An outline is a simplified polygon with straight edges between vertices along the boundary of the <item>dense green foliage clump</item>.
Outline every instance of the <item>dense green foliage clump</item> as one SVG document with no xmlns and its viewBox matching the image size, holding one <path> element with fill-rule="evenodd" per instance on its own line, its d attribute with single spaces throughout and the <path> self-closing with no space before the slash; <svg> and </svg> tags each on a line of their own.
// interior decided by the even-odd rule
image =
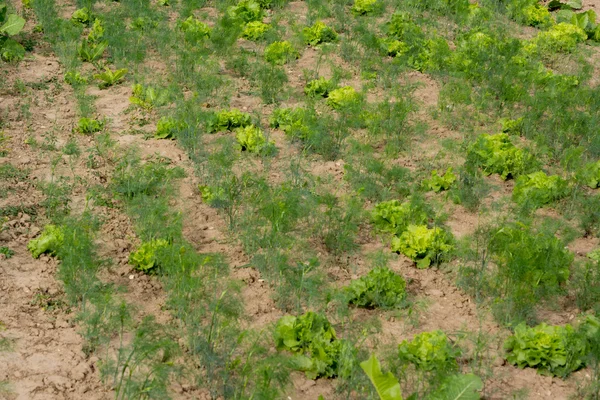
<svg viewBox="0 0 600 400">
<path fill-rule="evenodd" d="M 326 25 L 321 21 L 317 21 L 310 27 L 304 28 L 303 33 L 305 43 L 312 46 L 315 46 L 322 43 L 333 42 L 337 40 L 338 36 L 336 32 L 331 28 Z"/>
<path fill-rule="evenodd" d="M 220 111 L 213 114 L 207 124 L 208 131 L 211 133 L 223 131 L 232 131 L 237 128 L 241 128 L 249 126 L 252 124 L 252 119 L 250 115 L 234 108 L 234 109 Z"/>
<path fill-rule="evenodd" d="M 437 193 L 446 190 L 450 189 L 451 185 L 455 182 L 457 178 L 453 171 L 452 167 L 449 167 L 443 175 L 439 175 L 437 170 L 433 170 L 431 173 L 431 177 L 424 182 L 428 189 L 432 190 Z"/>
<path fill-rule="evenodd" d="M 567 194 L 568 184 L 564 179 L 557 175 L 547 176 L 543 171 L 539 171 L 527 175 L 523 175 L 518 177 L 515 184 L 512 197 L 514 201 L 521 205 L 537 208 L 550 203 L 563 197 Z"/>
<path fill-rule="evenodd" d="M 439 330 L 428 332 L 424 332 L 417 335 L 410 341 L 405 340 L 398 346 L 399 358 L 414 364 L 417 369 L 425 371 L 434 371 L 432 370 L 445 371 L 455 370 L 459 367 L 456 359 L 460 354 L 460 350 L 452 344 L 444 332 Z"/>
<path fill-rule="evenodd" d="M 320 78 L 309 81 L 304 88 L 304 92 L 307 96 L 314 97 L 328 97 L 330 90 L 334 89 L 333 83 L 329 80 L 321 76 Z"/>
<path fill-rule="evenodd" d="M 282 65 L 296 59 L 300 56 L 298 51 L 294 49 L 291 43 L 287 41 L 278 41 L 272 43 L 265 48 L 264 55 L 265 60 L 270 63 L 277 65 Z"/>
<path fill-rule="evenodd" d="M 540 374 L 564 377 L 585 366 L 592 342 L 597 342 L 600 334 L 600 320 L 593 316 L 589 316 L 576 328 L 568 324 L 563 326 L 551 326 L 544 323 L 533 327 L 528 327 L 524 324 L 518 325 L 515 329 L 514 334 L 505 341 L 504 347 L 507 352 L 507 361 L 521 368 L 529 367 L 536 368 Z"/>
<path fill-rule="evenodd" d="M 408 201 L 401 203 L 397 200 L 391 200 L 379 203 L 375 206 L 372 212 L 372 220 L 375 228 L 381 232 L 391 233 L 395 235 L 400 235 L 406 230 L 409 225 L 420 225 L 424 224 L 429 220 L 426 212 L 420 204 L 416 202 Z"/>
<path fill-rule="evenodd" d="M 360 100 L 360 95 L 353 87 L 349 86 L 345 86 L 340 88 L 333 90 L 329 92 L 327 100 L 327 104 L 334 109 L 339 109 L 351 106 L 357 104 Z"/>
<path fill-rule="evenodd" d="M 337 338 L 336 332 L 325 316 L 312 312 L 308 312 L 298 317 L 290 316 L 283 316 L 277 323 L 274 336 L 277 350 L 287 350 L 294 354 L 293 360 L 297 369 L 304 371 L 309 379 L 315 379 L 319 377 L 333 377 L 347 374 L 350 366 L 346 364 L 354 351 L 349 343 Z"/>
<path fill-rule="evenodd" d="M 145 242 L 140 245 L 137 250 L 131 253 L 129 257 L 129 262 L 137 269 L 146 273 L 156 272 L 154 271 L 160 267 L 159 259 L 158 255 L 159 251 L 169 246 L 168 240 L 160 239 L 155 239 L 148 242 Z"/>
<path fill-rule="evenodd" d="M 63 244 L 64 240 L 64 231 L 61 227 L 50 224 L 45 226 L 41 234 L 37 238 L 30 240 L 27 246 L 28 249 L 34 258 L 38 258 L 42 253 L 48 253 L 52 255 L 56 254 Z"/>
<path fill-rule="evenodd" d="M 350 285 L 345 289 L 347 294 L 349 303 L 361 307 L 373 307 L 392 308 L 400 306 L 403 303 L 406 296 L 406 283 L 402 277 L 385 267 L 375 267 L 368 274 L 358 279 L 352 281 Z"/>
<path fill-rule="evenodd" d="M 266 33 L 271 29 L 271 25 L 264 23 L 261 21 L 251 21 L 246 24 L 242 33 L 242 37 L 248 40 L 254 41 L 258 41 L 264 38 Z"/>
<path fill-rule="evenodd" d="M 503 179 L 514 178 L 530 170 L 533 163 L 533 159 L 526 151 L 515 146 L 510 140 L 509 136 L 504 133 L 492 135 L 484 134 L 479 136 L 475 142 L 469 146 L 467 153 L 467 162 L 481 168 L 484 174 L 488 175 L 496 173 Z"/>
<path fill-rule="evenodd" d="M 258 153 L 267 145 L 267 141 L 263 132 L 260 128 L 253 125 L 246 126 L 235 129 L 236 139 L 242 151 L 247 151 L 253 153 Z"/>
<path fill-rule="evenodd" d="M 398 237 L 392 238 L 391 250 L 405 255 L 415 262 L 418 268 L 427 268 L 433 263 L 438 263 L 444 259 L 453 248 L 450 234 L 437 227 L 429 228 L 425 225 L 409 225 L 403 233 Z"/>
</svg>

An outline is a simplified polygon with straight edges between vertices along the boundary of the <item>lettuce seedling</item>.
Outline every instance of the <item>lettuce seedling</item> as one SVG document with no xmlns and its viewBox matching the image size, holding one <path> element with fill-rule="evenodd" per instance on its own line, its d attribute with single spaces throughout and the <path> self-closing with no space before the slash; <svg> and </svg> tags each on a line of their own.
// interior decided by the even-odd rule
<svg viewBox="0 0 600 400">
<path fill-rule="evenodd" d="M 443 331 L 438 330 L 420 333 L 415 336 L 411 342 L 404 340 L 398 347 L 400 359 L 411 363 L 418 369 L 422 371 L 450 371 L 458 369 L 458 364 L 456 359 L 461 353 L 460 349 L 453 345 Z"/>
<path fill-rule="evenodd" d="M 377 0 L 355 0 L 353 5 L 350 11 L 355 15 L 366 15 L 371 14 L 378 10 L 381 6 Z"/>
<path fill-rule="evenodd" d="M 4 4 L 0 4 L 0 58 L 8 62 L 12 62 L 22 60 L 25 54 L 25 50 L 23 46 L 10 37 L 20 33 L 25 25 L 25 20 L 21 17 L 15 14 L 7 14 L 7 6 Z"/>
<path fill-rule="evenodd" d="M 89 25 L 92 21 L 92 14 L 90 9 L 86 7 L 85 7 L 75 10 L 71 17 L 71 21 L 81 24 L 85 25 Z"/>
<path fill-rule="evenodd" d="M 236 139 L 241 150 L 242 151 L 247 151 L 253 153 L 257 153 L 264 149 L 268 144 L 263 132 L 260 128 L 253 125 L 237 128 L 235 131 Z"/>
<path fill-rule="evenodd" d="M 577 177 L 578 181 L 582 182 L 589 187 L 593 189 L 600 187 L 600 160 L 594 163 L 590 163 L 586 165 L 578 172 Z"/>
<path fill-rule="evenodd" d="M 435 227 L 430 229 L 425 225 L 409 225 L 406 230 L 398 237 L 392 238 L 391 251 L 398 252 L 404 254 L 416 263 L 417 268 L 422 269 L 428 268 L 432 262 L 438 263 L 445 255 L 453 249 L 450 235 L 442 229 Z"/>
<path fill-rule="evenodd" d="M 446 171 L 442 176 L 438 175 L 438 170 L 432 170 L 430 179 L 429 179 L 424 182 L 427 187 L 437 193 L 442 192 L 440 191 L 448 190 L 451 186 L 457 179 L 456 175 L 452 171 L 452 167 L 449 167 Z"/>
<path fill-rule="evenodd" d="M 64 230 L 58 226 L 49 224 L 45 226 L 40 236 L 34 239 L 30 240 L 27 246 L 28 249 L 34 258 L 38 258 L 41 254 L 46 253 L 53 255 L 55 255 L 62 245 L 64 241 Z"/>
<path fill-rule="evenodd" d="M 264 15 L 263 8 L 259 2 L 254 0 L 240 0 L 237 5 L 228 8 L 228 13 L 230 17 L 241 22 L 246 23 L 253 21 L 259 21 L 263 19 Z"/>
<path fill-rule="evenodd" d="M 516 177 L 530 170 L 534 164 L 533 157 L 527 152 L 514 146 L 510 140 L 508 135 L 503 133 L 493 135 L 485 134 L 480 135 L 474 143 L 470 145 L 467 151 L 467 162 L 473 165 L 481 168 L 484 174 L 489 175 L 495 173 L 499 174 L 501 178 L 505 180 L 511 177 Z"/>
<path fill-rule="evenodd" d="M 271 29 L 271 25 L 264 23 L 260 21 L 252 21 L 247 23 L 242 33 L 242 37 L 248 40 L 254 41 L 258 41 L 263 39 L 268 31 Z"/>
<path fill-rule="evenodd" d="M 104 121 L 100 121 L 92 118 L 83 117 L 78 120 L 77 130 L 79 133 L 86 134 L 90 134 L 95 133 L 101 131 L 104 127 Z"/>
<path fill-rule="evenodd" d="M 568 185 L 567 181 L 557 175 L 548 176 L 543 171 L 539 171 L 526 175 L 518 176 L 513 190 L 512 199 L 517 203 L 521 205 L 536 208 L 541 207 L 554 201 L 562 198 L 566 196 L 568 191 Z"/>
<path fill-rule="evenodd" d="M 160 90 L 149 86 L 145 87 L 140 84 L 133 84 L 132 89 L 133 95 L 129 99 L 131 103 L 136 105 L 147 110 L 150 110 L 155 107 L 165 105 L 168 101 L 169 95 L 168 91 L 164 90 Z"/>
<path fill-rule="evenodd" d="M 386 267 L 376 267 L 366 275 L 358 279 L 352 281 L 345 291 L 347 295 L 348 302 L 357 306 L 371 308 L 377 307 L 386 308 L 394 308 L 401 305 L 406 297 L 406 283 L 403 278 Z"/>
<path fill-rule="evenodd" d="M 156 131 L 153 138 L 160 139 L 174 139 L 177 133 L 186 128 L 186 123 L 181 121 L 176 120 L 170 117 L 162 117 L 158 122 Z"/>
<path fill-rule="evenodd" d="M 352 86 L 346 86 L 330 91 L 327 101 L 327 104 L 334 109 L 340 109 L 356 104 L 360 101 L 361 96 L 356 91 Z"/>
<path fill-rule="evenodd" d="M 88 80 L 79 73 L 81 72 L 75 71 L 69 71 L 65 73 L 64 79 L 66 83 L 72 86 L 87 84 Z"/>
<path fill-rule="evenodd" d="M 229 110 L 224 110 L 213 114 L 207 124 L 208 133 L 213 133 L 223 131 L 233 131 L 234 129 L 248 126 L 252 124 L 252 119 L 250 115 L 234 108 Z"/>
<path fill-rule="evenodd" d="M 374 208 L 371 214 L 372 221 L 376 229 L 381 232 L 390 233 L 396 235 L 401 235 L 409 225 L 422 225 L 428 222 L 427 212 L 419 206 L 408 201 L 401 203 L 397 200 L 391 200 L 378 203 Z"/>
<path fill-rule="evenodd" d="M 212 29 L 206 24 L 199 20 L 193 16 L 189 16 L 186 20 L 179 22 L 179 28 L 184 34 L 186 41 L 192 43 L 201 41 L 210 37 Z"/>
<path fill-rule="evenodd" d="M 129 263 L 133 265 L 137 269 L 146 273 L 150 273 L 154 270 L 159 267 L 158 261 L 157 252 L 169 246 L 168 241 L 161 239 L 155 239 L 148 242 L 142 243 L 135 252 L 132 252 L 129 257 Z"/>
<path fill-rule="evenodd" d="M 88 34 L 87 38 L 89 42 L 97 43 L 100 42 L 104 35 L 105 30 L 100 19 L 95 19 L 91 29 L 89 33 Z"/>
<path fill-rule="evenodd" d="M 282 65 L 299 58 L 300 54 L 293 47 L 288 41 L 278 41 L 272 43 L 266 47 L 264 53 L 264 57 L 266 61 L 272 64 L 278 65 Z"/>
<path fill-rule="evenodd" d="M 353 353 L 352 345 L 345 341 L 339 340 L 333 327 L 325 316 L 310 311 L 301 316 L 284 316 L 277 322 L 274 333 L 275 346 L 278 351 L 285 350 L 293 353 L 293 360 L 296 368 L 305 372 L 308 379 L 315 379 L 319 377 L 334 377 L 340 375 L 345 375 L 344 354 Z"/>
<path fill-rule="evenodd" d="M 504 341 L 504 348 L 507 353 L 506 358 L 508 362 L 522 368 L 529 367 L 537 369 L 539 374 L 564 377 L 584 366 L 587 349 L 586 343 L 571 325 L 559 326 L 550 326 L 544 323 L 531 328 L 522 323 L 516 327 L 513 335 Z"/>
<path fill-rule="evenodd" d="M 108 87 L 112 86 L 122 81 L 124 77 L 128 71 L 128 69 L 117 69 L 113 71 L 107 67 L 105 67 L 105 71 L 99 74 L 93 74 L 93 78 L 102 81 L 99 85 L 99 89 L 104 89 Z"/>
<path fill-rule="evenodd" d="M 322 43 L 333 42 L 337 40 L 338 36 L 336 32 L 331 28 L 326 25 L 321 21 L 317 21 L 310 27 L 305 27 L 303 30 L 303 34 L 304 40 L 306 44 L 311 46 L 315 46 Z"/>
<path fill-rule="evenodd" d="M 312 133 L 306 124 L 306 110 L 302 108 L 283 108 L 279 109 L 276 109 L 270 119 L 270 126 L 273 128 L 280 128 L 288 137 L 296 139 L 305 140 L 309 138 Z"/>
<path fill-rule="evenodd" d="M 379 45 L 383 53 L 386 55 L 393 57 L 404 55 L 410 51 L 410 47 L 406 43 L 394 38 L 381 38 L 379 41 Z"/>
<path fill-rule="evenodd" d="M 309 81 L 304 88 L 304 92 L 307 96 L 312 97 L 327 97 L 330 91 L 334 86 L 332 82 L 328 80 L 323 77 L 317 79 Z"/>
<path fill-rule="evenodd" d="M 217 187 L 204 185 L 199 185 L 198 188 L 200 192 L 203 201 L 208 204 L 212 206 L 226 198 L 225 189 L 221 187 Z"/>
<path fill-rule="evenodd" d="M 103 41 L 96 43 L 91 41 L 85 38 L 78 47 L 77 49 L 80 59 L 84 62 L 88 62 L 93 63 L 98 60 L 102 57 L 108 45 L 108 41 Z"/>
</svg>

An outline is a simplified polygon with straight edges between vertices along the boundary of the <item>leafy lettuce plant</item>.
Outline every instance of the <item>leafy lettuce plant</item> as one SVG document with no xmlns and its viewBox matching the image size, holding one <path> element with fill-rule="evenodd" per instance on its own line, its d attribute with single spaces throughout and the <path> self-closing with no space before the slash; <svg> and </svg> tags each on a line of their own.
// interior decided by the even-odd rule
<svg viewBox="0 0 600 400">
<path fill-rule="evenodd" d="M 522 368 L 528 367 L 535 368 L 540 374 L 564 377 L 584 366 L 587 349 L 586 342 L 580 337 L 572 326 L 568 324 L 564 326 L 550 326 L 544 323 L 533 327 L 528 327 L 523 323 L 516 327 L 513 335 L 506 339 L 504 343 L 504 348 L 507 353 L 506 358 L 508 362 Z"/>
<path fill-rule="evenodd" d="M 161 239 L 154 239 L 152 240 L 141 244 L 136 251 L 130 253 L 129 259 L 129 263 L 133 265 L 137 269 L 145 273 L 155 272 L 155 269 L 159 267 L 158 256 L 159 251 L 169 246 L 168 241 Z"/>
<path fill-rule="evenodd" d="M 203 201 L 212 206 L 216 204 L 226 198 L 225 189 L 221 187 L 217 187 L 205 185 L 199 185 L 198 187 Z"/>
<path fill-rule="evenodd" d="M 557 175 L 548 176 L 543 171 L 539 171 L 526 175 L 518 176 L 513 190 L 512 199 L 520 205 L 534 208 L 538 208 L 559 199 L 565 197 L 568 191 L 568 185 L 567 181 Z"/>
<path fill-rule="evenodd" d="M 212 31 L 209 26 L 193 16 L 191 16 L 184 20 L 179 23 L 179 28 L 184 34 L 185 40 L 190 43 L 202 42 L 202 40 L 210 38 L 211 32 Z"/>
<path fill-rule="evenodd" d="M 584 30 L 577 26 L 570 23 L 561 22 L 561 23 L 554 25 L 546 31 L 540 32 L 534 40 L 533 38 L 533 42 L 542 52 L 560 52 L 564 53 L 573 51 L 578 43 L 584 42 L 588 36 Z"/>
<path fill-rule="evenodd" d="M 105 30 L 101 20 L 96 18 L 87 36 L 88 41 L 95 43 L 99 42 L 103 39 Z"/>
<path fill-rule="evenodd" d="M 207 125 L 208 132 L 213 133 L 223 131 L 233 131 L 234 129 L 248 126 L 252 124 L 252 119 L 250 115 L 234 108 L 229 110 L 224 110 L 217 112 L 212 116 Z"/>
<path fill-rule="evenodd" d="M 442 66 L 446 64 L 451 54 L 447 41 L 439 36 L 434 36 L 428 37 L 423 31 L 419 25 L 415 23 L 412 14 L 405 12 L 398 12 L 393 14 L 390 20 L 386 25 L 387 36 L 380 40 L 380 46 L 385 54 L 396 57 L 401 57 L 404 62 L 411 67 L 420 71 L 439 70 Z"/>
<path fill-rule="evenodd" d="M 467 151 L 467 162 L 473 165 L 481 168 L 485 175 L 489 175 L 495 173 L 499 174 L 501 178 L 505 180 L 511 177 L 516 177 L 530 170 L 534 164 L 532 156 L 526 151 L 516 147 L 510 140 L 509 136 L 504 133 L 491 135 L 487 134 L 480 135 L 474 143 L 470 145 Z"/>
<path fill-rule="evenodd" d="M 340 109 L 351 106 L 356 104 L 360 101 L 361 97 L 359 93 L 351 86 L 346 86 L 330 91 L 327 100 L 327 104 L 334 109 Z"/>
<path fill-rule="evenodd" d="M 453 345 L 443 331 L 438 330 L 427 332 L 423 332 L 417 335 L 410 341 L 404 340 L 398 347 L 399 357 L 402 361 L 411 362 L 418 370 L 425 371 L 452 371 L 458 369 L 458 364 L 456 359 L 461 353 L 460 349 Z"/>
<path fill-rule="evenodd" d="M 253 21 L 259 21 L 263 19 L 264 15 L 264 11 L 262 6 L 260 2 L 253 0 L 240 0 L 236 5 L 229 7 L 227 11 L 230 17 L 234 19 L 243 23 L 247 23 Z"/>
<path fill-rule="evenodd" d="M 544 5 L 540 4 L 538 0 L 512 0 L 506 5 L 509 17 L 519 23 L 530 26 L 541 27 L 549 26 L 552 24 L 553 20 L 549 11 Z"/>
<path fill-rule="evenodd" d="M 366 15 L 371 14 L 377 11 L 380 7 L 378 0 L 355 0 L 353 5 L 350 11 L 355 15 Z"/>
<path fill-rule="evenodd" d="M 177 133 L 186 128 L 186 124 L 184 122 L 176 120 L 171 117 L 164 117 L 158 120 L 156 131 L 153 138 L 160 139 L 174 139 Z"/>
<path fill-rule="evenodd" d="M 91 41 L 86 38 L 80 44 L 77 49 L 79 57 L 83 62 L 88 62 L 93 63 L 99 60 L 103 55 L 105 51 L 108 46 L 108 41 L 103 41 L 97 42 Z"/>
<path fill-rule="evenodd" d="M 308 139 L 311 135 L 311 131 L 305 123 L 306 117 L 306 110 L 302 108 L 281 108 L 274 111 L 270 119 L 270 127 L 280 129 L 289 137 L 302 140 Z"/>
<path fill-rule="evenodd" d="M 312 97 L 327 97 L 330 91 L 334 86 L 332 82 L 324 77 L 319 78 L 314 80 L 309 81 L 304 88 L 304 92 L 307 96 Z"/>
<path fill-rule="evenodd" d="M 371 219 L 376 229 L 381 232 L 391 233 L 395 235 L 400 235 L 406 230 L 409 225 L 422 225 L 428 222 L 427 214 L 424 209 L 415 203 L 408 201 L 401 203 L 397 200 L 391 200 L 378 203 L 371 213 Z"/>
<path fill-rule="evenodd" d="M 115 85 L 123 80 L 128 71 L 127 69 L 117 69 L 114 71 L 107 67 L 105 67 L 105 71 L 99 74 L 94 74 L 94 79 L 100 80 L 99 88 L 102 89 Z"/>
<path fill-rule="evenodd" d="M 277 322 L 274 333 L 275 346 L 278 351 L 285 350 L 293 354 L 293 360 L 296 368 L 305 372 L 308 379 L 315 379 L 319 377 L 326 377 L 345 376 L 348 372 L 346 360 L 354 351 L 350 343 L 338 339 L 335 330 L 325 316 L 310 311 L 298 317 L 290 316 L 284 316 Z"/>
<path fill-rule="evenodd" d="M 92 14 L 90 9 L 86 7 L 85 7 L 75 10 L 71 17 L 71 21 L 81 24 L 85 25 L 89 25 L 92 21 Z"/>
<path fill-rule="evenodd" d="M 251 21 L 246 24 L 242 33 L 242 37 L 248 40 L 253 41 L 258 41 L 263 39 L 268 31 L 271 29 L 271 25 L 264 23 L 261 21 Z"/>
<path fill-rule="evenodd" d="M 73 86 L 87 84 L 88 80 L 86 77 L 82 76 L 80 72 L 76 71 L 69 71 L 65 73 L 64 78 L 65 82 L 70 85 Z"/>
<path fill-rule="evenodd" d="M 155 107 L 165 105 L 168 101 L 169 95 L 166 90 L 160 90 L 153 87 L 147 86 L 146 87 L 140 84 L 134 84 L 132 88 L 133 95 L 129 98 L 131 103 L 140 107 L 146 110 L 150 110 Z"/>
<path fill-rule="evenodd" d="M 0 58 L 8 62 L 12 62 L 22 60 L 25 54 L 25 50 L 22 45 L 10 37 L 20 33 L 25 25 L 25 20 L 21 17 L 15 14 L 8 14 L 6 4 L 0 4 Z"/>
<path fill-rule="evenodd" d="M 584 184 L 593 189 L 600 187 L 600 160 L 594 163 L 590 163 L 586 165 L 579 171 L 577 175 L 577 179 Z"/>
<path fill-rule="evenodd" d="M 63 244 L 64 240 L 64 231 L 62 228 L 55 225 L 50 224 L 45 226 L 40 236 L 29 241 L 27 247 L 34 258 L 39 258 L 40 255 L 44 253 L 48 253 L 54 256 Z"/>
<path fill-rule="evenodd" d="M 259 127 L 252 125 L 247 126 L 238 128 L 235 131 L 236 139 L 241 150 L 246 151 L 253 153 L 257 153 L 263 150 L 268 143 L 263 132 Z"/>
<path fill-rule="evenodd" d="M 384 54 L 393 57 L 400 56 L 406 54 L 410 51 L 409 45 L 397 39 L 393 38 L 386 37 L 379 40 L 379 45 Z"/>
<path fill-rule="evenodd" d="M 449 167 L 443 175 L 439 176 L 437 170 L 432 170 L 430 179 L 426 180 L 425 183 L 429 189 L 437 193 L 449 189 L 454 182 L 456 181 L 457 177 L 453 172 L 452 167 Z"/>
<path fill-rule="evenodd" d="M 104 127 L 104 121 L 99 121 L 99 120 L 83 117 L 78 120 L 77 130 L 79 133 L 86 134 L 90 134 L 95 133 L 101 131 Z"/>
<path fill-rule="evenodd" d="M 585 12 L 576 13 L 572 10 L 564 9 L 557 12 L 556 19 L 557 23 L 565 22 L 577 26 L 587 33 L 588 39 L 596 41 L 600 41 L 600 24 L 596 23 L 597 15 L 593 10 L 588 10 Z"/>
<path fill-rule="evenodd" d="M 386 267 L 375 267 L 366 275 L 358 279 L 352 281 L 349 286 L 345 288 L 346 295 L 349 303 L 361 307 L 372 308 L 376 307 L 387 308 L 394 308 L 400 306 L 406 297 L 406 283 L 402 277 Z"/>
<path fill-rule="evenodd" d="M 408 257 L 416 263 L 417 268 L 422 269 L 428 268 L 433 263 L 439 263 L 453 248 L 450 234 L 437 227 L 429 228 L 425 225 L 409 225 L 401 235 L 392 239 L 391 248 L 392 251 L 401 253 Z"/>
<path fill-rule="evenodd" d="M 278 65 L 282 65 L 287 63 L 300 57 L 300 55 L 288 41 L 278 41 L 272 43 L 266 47 L 264 53 L 264 57 L 266 61 L 272 64 Z"/>
<path fill-rule="evenodd" d="M 306 44 L 311 46 L 315 46 L 322 43 L 333 42 L 337 40 L 338 36 L 336 32 L 331 28 L 326 25 L 321 21 L 317 21 L 310 27 L 305 27 L 303 30 L 303 34 L 304 40 Z"/>
</svg>

